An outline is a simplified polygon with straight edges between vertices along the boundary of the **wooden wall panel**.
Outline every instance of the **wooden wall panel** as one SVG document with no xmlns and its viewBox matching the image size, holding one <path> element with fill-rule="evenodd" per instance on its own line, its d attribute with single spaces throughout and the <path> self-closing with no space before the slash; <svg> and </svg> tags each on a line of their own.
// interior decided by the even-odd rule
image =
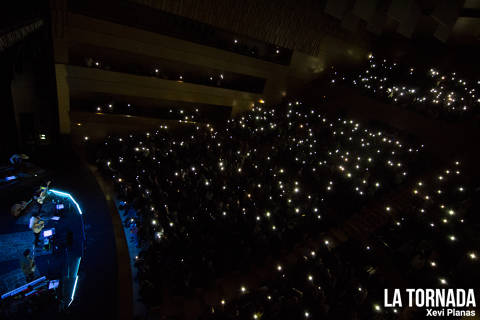
<svg viewBox="0 0 480 320">
<path fill-rule="evenodd" d="M 272 1 L 242 0 L 128 0 L 133 2 L 202 22 L 213 26 L 273 44 L 312 55 L 319 56 L 322 39 L 328 36 L 335 37 L 346 43 L 363 48 L 369 48 L 371 41 L 371 36 L 366 30 L 357 30 L 353 33 L 343 29 L 340 25 L 340 21 L 324 13 L 325 1 L 311 0 L 278 0 Z"/>
</svg>

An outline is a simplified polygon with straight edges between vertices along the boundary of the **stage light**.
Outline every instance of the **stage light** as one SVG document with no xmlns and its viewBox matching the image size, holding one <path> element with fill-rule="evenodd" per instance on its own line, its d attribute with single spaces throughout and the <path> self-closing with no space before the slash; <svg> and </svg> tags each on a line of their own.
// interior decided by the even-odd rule
<svg viewBox="0 0 480 320">
<path fill-rule="evenodd" d="M 83 214 L 81 209 L 79 205 L 71 195 L 71 194 L 64 192 L 53 189 L 50 189 L 49 192 L 51 192 L 55 194 L 60 196 L 67 197 L 74 203 L 80 215 L 82 215 Z"/>
<path fill-rule="evenodd" d="M 78 276 L 76 276 L 75 279 L 74 286 L 71 294 L 70 301 L 68 305 L 69 306 L 70 306 L 74 299 L 76 289 L 78 280 Z"/>
</svg>

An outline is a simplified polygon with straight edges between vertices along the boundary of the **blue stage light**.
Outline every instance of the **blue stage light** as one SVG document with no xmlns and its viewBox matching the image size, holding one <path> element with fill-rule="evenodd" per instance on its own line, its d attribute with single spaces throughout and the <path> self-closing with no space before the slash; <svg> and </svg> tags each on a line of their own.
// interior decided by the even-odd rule
<svg viewBox="0 0 480 320">
<path fill-rule="evenodd" d="M 81 209 L 79 205 L 71 195 L 71 194 L 64 192 L 52 189 L 50 189 L 50 193 L 51 192 L 59 196 L 63 196 L 68 198 L 75 204 L 80 215 L 82 215 L 83 214 Z"/>
<path fill-rule="evenodd" d="M 71 296 L 71 299 L 68 305 L 69 307 L 70 305 L 73 301 L 76 289 L 78 278 L 78 274 L 75 279 L 75 281 Z"/>
<path fill-rule="evenodd" d="M 8 297 L 13 296 L 27 289 L 29 288 L 27 287 L 32 287 L 36 284 L 47 279 L 45 278 L 47 277 L 43 276 L 42 277 L 35 280 L 22 286 L 4 294 L 1 297 L 1 299 L 4 299 Z"/>
<path fill-rule="evenodd" d="M 54 189 L 50 189 L 49 191 L 55 194 L 55 195 L 65 197 L 70 199 L 75 205 L 80 215 L 84 215 L 79 205 L 70 193 L 65 192 L 56 190 Z M 75 271 L 75 280 L 73 288 L 71 295 L 70 301 L 68 305 L 69 306 L 70 306 L 74 299 L 77 284 L 78 280 L 78 273 L 80 265 L 81 259 L 81 257 L 79 257 Z M 82 223 L 83 225 L 83 221 L 82 219 Z"/>
</svg>

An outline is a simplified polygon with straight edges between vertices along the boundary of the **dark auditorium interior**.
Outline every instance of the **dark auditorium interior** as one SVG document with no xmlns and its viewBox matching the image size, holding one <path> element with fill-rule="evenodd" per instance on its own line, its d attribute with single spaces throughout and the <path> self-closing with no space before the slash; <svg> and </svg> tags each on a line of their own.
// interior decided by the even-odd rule
<svg viewBox="0 0 480 320">
<path fill-rule="evenodd" d="M 423 319 L 438 311 L 439 318 L 480 319 L 475 301 L 480 295 L 480 0 L 19 0 L 1 3 L 0 21 L 0 319 L 230 320 L 367 319 Z M 414 288 L 413 304 L 407 302 L 409 288 Z M 396 290 L 404 301 L 396 301 Z"/>
</svg>

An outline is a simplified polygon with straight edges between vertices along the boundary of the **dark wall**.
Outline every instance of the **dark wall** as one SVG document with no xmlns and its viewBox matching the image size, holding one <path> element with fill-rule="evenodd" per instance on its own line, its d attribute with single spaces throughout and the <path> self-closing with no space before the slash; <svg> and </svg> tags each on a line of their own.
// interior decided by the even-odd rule
<svg viewBox="0 0 480 320">
<path fill-rule="evenodd" d="M 11 38 L 10 35 L 15 35 L 15 41 L 8 42 L 0 49 L 0 101 L 2 113 L 0 120 L 0 162 L 4 162 L 13 152 L 31 152 L 40 145 L 47 141 L 38 141 L 38 132 L 50 132 L 51 141 L 55 141 L 58 129 L 55 81 L 48 5 L 48 1 L 41 0 L 30 6 L 25 1 L 19 1 L 7 10 L 0 13 L 1 17 L 5 16 L 0 25 L 0 36 Z M 40 21 L 39 27 L 31 29 L 26 32 L 25 28 L 31 26 L 34 21 Z"/>
<path fill-rule="evenodd" d="M 0 108 L 1 112 L 0 123 L 0 158 L 2 162 L 8 155 L 16 150 L 18 146 L 17 128 L 16 127 L 14 110 L 11 92 L 11 83 L 13 72 L 13 62 L 14 54 L 11 52 L 0 53 Z"/>
<path fill-rule="evenodd" d="M 25 150 L 31 149 L 40 144 L 50 144 L 56 141 L 58 127 L 58 120 L 56 105 L 56 96 L 51 43 L 49 40 L 49 31 L 47 25 L 27 38 L 17 46 L 13 77 L 11 88 L 13 103 L 16 116 L 17 125 L 20 135 L 20 146 Z M 46 134 L 46 140 L 40 140 L 38 134 Z"/>
</svg>

